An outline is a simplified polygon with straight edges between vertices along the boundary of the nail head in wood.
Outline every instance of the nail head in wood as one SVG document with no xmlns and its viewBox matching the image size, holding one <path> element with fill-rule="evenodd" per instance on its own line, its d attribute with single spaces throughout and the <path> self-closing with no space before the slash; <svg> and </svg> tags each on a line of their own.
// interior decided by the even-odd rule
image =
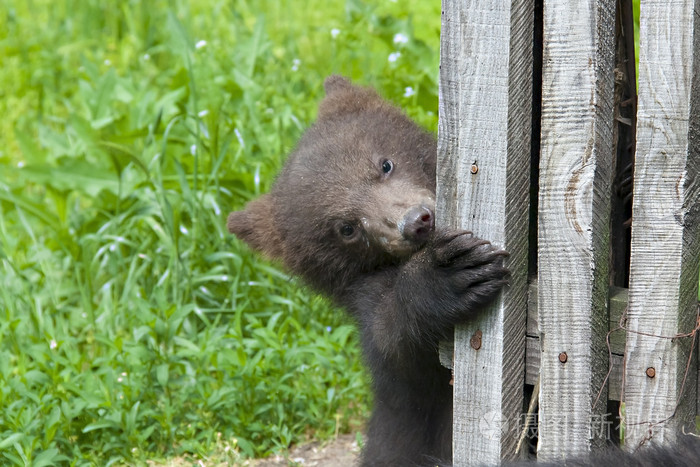
<svg viewBox="0 0 700 467">
<path fill-rule="evenodd" d="M 566 363 L 568 359 L 567 353 L 565 352 L 561 352 L 558 357 L 559 361 L 562 363 Z"/>
<path fill-rule="evenodd" d="M 473 335 L 470 340 L 470 344 L 473 349 L 478 350 L 481 348 L 482 340 L 482 332 L 481 330 L 477 330 Z"/>
<path fill-rule="evenodd" d="M 650 378 L 654 378 L 655 376 L 655 368 L 651 367 L 650 367 L 646 369 L 646 375 Z"/>
</svg>

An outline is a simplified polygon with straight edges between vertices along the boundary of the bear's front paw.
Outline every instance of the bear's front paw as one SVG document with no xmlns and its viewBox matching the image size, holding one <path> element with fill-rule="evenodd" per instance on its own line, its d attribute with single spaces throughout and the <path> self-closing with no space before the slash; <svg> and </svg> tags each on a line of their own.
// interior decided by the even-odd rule
<svg viewBox="0 0 700 467">
<path fill-rule="evenodd" d="M 446 232 L 436 232 L 431 242 L 430 247 L 435 267 L 448 287 L 450 294 L 457 297 L 462 306 L 470 308 L 483 304 L 491 300 L 508 281 L 507 276 L 509 272 L 503 265 L 503 258 L 509 254 L 505 251 L 497 248 L 487 241 L 474 236 L 469 231 L 448 231 Z"/>
</svg>

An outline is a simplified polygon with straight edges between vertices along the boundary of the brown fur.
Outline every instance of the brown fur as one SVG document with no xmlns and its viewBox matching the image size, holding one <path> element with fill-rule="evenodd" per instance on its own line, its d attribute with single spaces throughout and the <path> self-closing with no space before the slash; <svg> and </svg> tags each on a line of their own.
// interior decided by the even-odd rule
<svg viewBox="0 0 700 467">
<path fill-rule="evenodd" d="M 376 404 L 368 427 L 368 439 L 362 458 L 363 465 L 404 466 L 451 460 L 452 391 L 449 371 L 438 363 L 437 341 L 450 335 L 455 324 L 471 319 L 484 304 L 492 299 L 506 282 L 502 259 L 504 253 L 465 231 L 434 230 L 436 144 L 433 137 L 413 123 L 398 109 L 380 98 L 375 91 L 355 86 L 340 76 L 331 76 L 325 83 L 327 95 L 320 105 L 318 120 L 304 135 L 288 159 L 271 192 L 248 204 L 245 210 L 229 214 L 228 229 L 257 250 L 274 259 L 281 260 L 287 268 L 346 309 L 358 322 L 365 360 L 371 372 Z"/>
</svg>

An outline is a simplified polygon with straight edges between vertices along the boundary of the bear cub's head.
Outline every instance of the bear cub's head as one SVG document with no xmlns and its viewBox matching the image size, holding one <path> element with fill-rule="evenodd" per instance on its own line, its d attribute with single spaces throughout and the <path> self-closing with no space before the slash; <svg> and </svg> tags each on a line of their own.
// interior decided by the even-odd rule
<svg viewBox="0 0 700 467">
<path fill-rule="evenodd" d="M 283 168 L 270 193 L 248 204 L 244 210 L 231 213 L 228 218 L 228 229 L 252 247 L 271 258 L 281 260 L 292 272 L 301 276 L 313 287 L 337 297 L 357 276 L 405 261 L 427 241 L 434 228 L 436 142 L 433 137 L 410 120 L 397 108 L 381 98 L 375 91 L 354 85 L 341 76 L 330 76 L 325 82 L 326 97 L 321 102 L 317 121 L 303 136 Z"/>
</svg>

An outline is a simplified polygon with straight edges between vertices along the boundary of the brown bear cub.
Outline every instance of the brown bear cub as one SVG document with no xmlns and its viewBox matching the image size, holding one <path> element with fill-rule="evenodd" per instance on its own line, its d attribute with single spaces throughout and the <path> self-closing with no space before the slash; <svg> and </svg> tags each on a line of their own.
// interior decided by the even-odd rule
<svg viewBox="0 0 700 467">
<path fill-rule="evenodd" d="M 501 261 L 505 253 L 467 232 L 435 228 L 436 144 L 434 138 L 372 90 L 356 86 L 340 76 L 330 76 L 325 82 L 326 98 L 321 102 L 317 122 L 306 132 L 287 161 L 271 192 L 248 204 L 245 210 L 229 214 L 228 229 L 255 249 L 279 261 L 315 289 L 329 296 L 352 315 L 359 325 L 364 357 L 373 377 L 374 408 L 370 421 L 361 464 L 376 466 L 406 466 L 451 461 L 452 392 L 450 371 L 439 364 L 438 341 L 450 337 L 455 324 L 470 320 L 505 285 L 507 272 Z"/>
</svg>

